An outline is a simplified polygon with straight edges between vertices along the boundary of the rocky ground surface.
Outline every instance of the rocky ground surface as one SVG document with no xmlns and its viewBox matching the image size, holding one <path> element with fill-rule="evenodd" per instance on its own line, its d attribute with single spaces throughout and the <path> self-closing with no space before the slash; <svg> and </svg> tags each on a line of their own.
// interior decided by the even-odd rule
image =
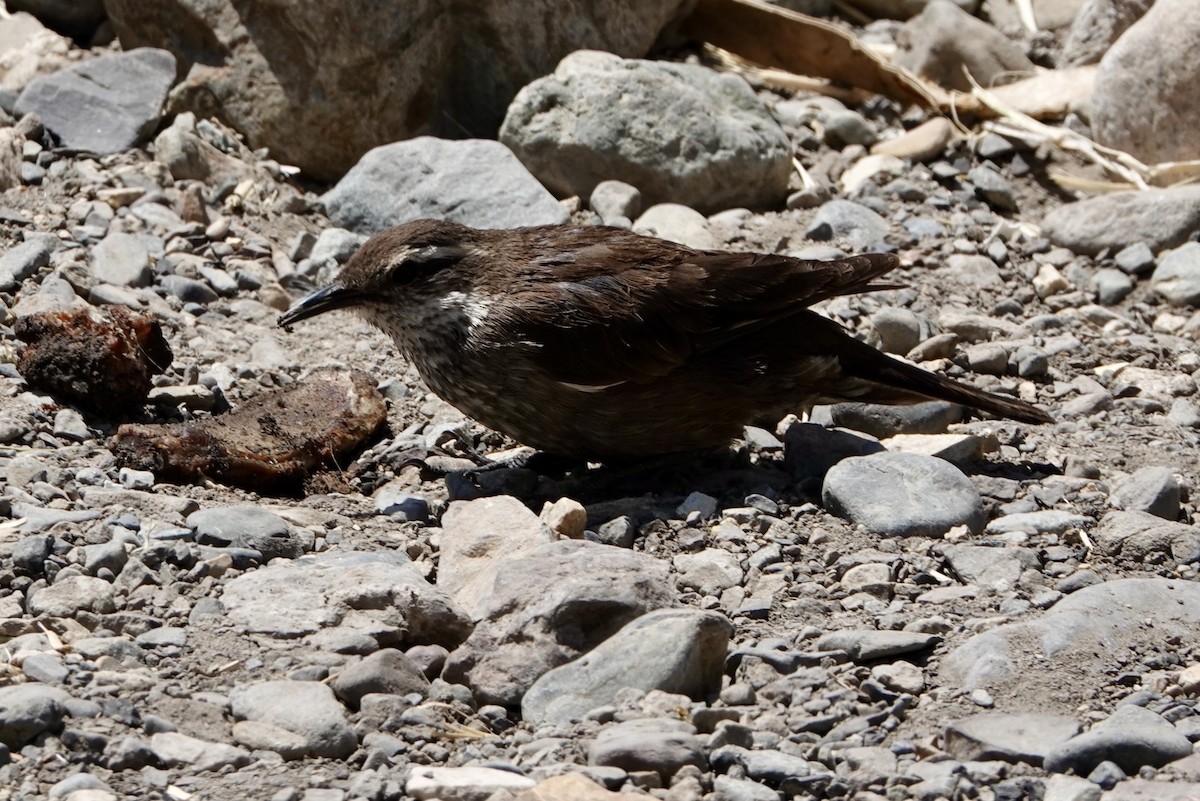
<svg viewBox="0 0 1200 801">
<path fill-rule="evenodd" d="M 630 185 L 605 183 L 583 200 L 557 202 L 497 143 L 414 140 L 385 148 L 326 195 L 216 123 L 183 115 L 160 122 L 135 104 L 117 139 L 63 147 L 36 95 L 7 96 L 0 139 L 13 185 L 0 199 L 0 799 L 224 798 L 301 799 L 611 799 L 621 792 L 675 801 L 778 801 L 782 799 L 1184 799 L 1200 797 L 1200 651 L 1200 529 L 1196 529 L 1200 278 L 1200 200 L 1185 188 L 1074 203 L 1045 177 L 1065 157 L 991 135 L 955 136 L 949 124 L 878 99 L 853 109 L 829 99 L 730 89 L 728 77 L 713 90 L 751 117 L 753 147 L 728 155 L 714 183 L 691 186 L 694 207 L 644 204 Z M 511 448 L 429 393 L 385 337 L 349 315 L 325 315 L 285 333 L 274 325 L 282 309 L 335 272 L 394 201 L 428 216 L 469 211 L 479 223 L 609 222 L 701 246 L 817 257 L 884 248 L 900 254 L 905 288 L 834 300 L 824 310 L 882 348 L 946 373 L 1038 403 L 1058 419 L 1048 426 L 974 419 L 942 403 L 899 409 L 840 406 L 747 432 L 728 452 L 634 473 L 603 469 L 557 479 L 518 469 L 435 481 L 400 458 L 418 447 Z M 363 453 L 290 496 L 206 482 L 182 486 L 118 463 L 110 444 L 119 423 L 201 420 L 327 368 L 356 368 L 378 378 L 388 425 Z M 39 311 L 126 304 L 159 320 L 174 357 L 142 408 L 103 416 L 29 386 L 16 369 L 15 320 Z M 744 170 L 767 180 L 795 154 L 811 180 L 792 175 L 787 209 L 752 213 L 711 188 Z M 145 53 L 105 68 L 140 77 L 147 110 L 162 104 L 164 59 Z M 505 142 L 535 166 L 538 147 L 524 94 L 505 125 Z M 676 100 L 695 65 L 669 67 L 667 89 Z M 569 74 L 602 75 L 614 64 L 586 55 Z M 79 50 L 43 47 L 60 65 L 86 62 Z"/>
</svg>

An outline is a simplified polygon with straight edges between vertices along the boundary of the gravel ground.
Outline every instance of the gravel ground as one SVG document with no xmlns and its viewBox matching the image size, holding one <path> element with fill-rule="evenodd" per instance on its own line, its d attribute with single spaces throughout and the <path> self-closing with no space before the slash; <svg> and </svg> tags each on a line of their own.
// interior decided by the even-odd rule
<svg viewBox="0 0 1200 801">
<path fill-rule="evenodd" d="M 979 138 L 950 144 L 932 161 L 868 179 L 847 205 L 714 214 L 704 228 L 719 248 L 815 256 L 850 250 L 863 230 L 902 256 L 905 288 L 834 300 L 823 309 L 872 342 L 952 375 L 1041 404 L 1059 420 L 1043 427 L 968 418 L 936 403 L 897 412 L 839 406 L 748 433 L 728 452 L 631 473 L 600 468 L 561 479 L 508 469 L 471 482 L 425 478 L 400 456 L 456 437 L 489 452 L 513 446 L 431 395 L 383 335 L 348 315 L 324 315 L 287 334 L 274 327 L 279 311 L 332 274 L 361 238 L 331 227 L 310 188 L 295 184 L 269 159 L 226 140 L 231 177 L 176 181 L 147 146 L 100 158 L 28 147 L 24 159 L 43 171 L 0 197 L 0 642 L 0 798 L 345 799 L 607 798 L 613 790 L 670 799 L 1087 799 L 1200 798 L 1196 699 L 1200 686 L 1200 532 L 1195 527 L 1198 370 L 1189 308 L 1166 304 L 1149 248 L 1082 257 L 1019 225 L 1067 201 L 1044 181 L 1047 156 Z M 300 495 L 278 497 L 217 484 L 175 485 L 118 464 L 108 446 L 119 420 L 83 412 L 27 386 L 14 368 L 16 316 L 87 303 L 133 305 L 159 320 L 175 357 L 135 422 L 201 419 L 271 389 L 295 387 L 317 368 L 357 368 L 377 378 L 389 406 L 383 438 Z M 835 150 L 811 126 L 805 160 L 819 176 L 834 177 L 866 155 L 863 147 Z M 858 111 L 877 132 L 902 125 L 897 109 L 877 102 Z M 567 203 L 577 221 L 596 222 L 596 213 Z"/>
</svg>

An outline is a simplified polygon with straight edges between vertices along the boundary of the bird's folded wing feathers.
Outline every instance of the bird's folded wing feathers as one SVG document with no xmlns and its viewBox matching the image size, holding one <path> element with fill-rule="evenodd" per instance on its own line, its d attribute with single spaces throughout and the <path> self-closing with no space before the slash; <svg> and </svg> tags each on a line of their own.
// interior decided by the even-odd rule
<svg viewBox="0 0 1200 801">
<path fill-rule="evenodd" d="M 602 253 L 604 245 L 592 245 L 586 259 L 566 258 L 548 266 L 539 285 L 528 288 L 521 303 L 506 304 L 509 313 L 493 316 L 487 321 L 510 335 L 496 340 L 513 342 L 552 379 L 581 389 L 602 388 L 625 382 L 648 383 L 683 365 L 694 354 L 711 350 L 831 297 L 893 286 L 879 284 L 875 279 L 897 266 L 894 255 L 870 254 L 832 261 L 804 261 L 781 256 L 736 254 L 679 249 L 680 260 L 660 260 L 655 263 L 630 263 L 622 252 Z"/>
</svg>

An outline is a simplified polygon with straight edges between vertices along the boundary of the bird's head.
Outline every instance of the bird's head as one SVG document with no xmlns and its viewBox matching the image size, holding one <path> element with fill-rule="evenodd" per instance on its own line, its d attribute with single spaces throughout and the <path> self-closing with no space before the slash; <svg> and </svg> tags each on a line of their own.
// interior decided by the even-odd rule
<svg viewBox="0 0 1200 801">
<path fill-rule="evenodd" d="M 370 237 L 349 260 L 333 282 L 302 299 L 281 316 L 278 324 L 284 327 L 326 312 L 343 308 L 355 311 L 377 326 L 394 335 L 398 320 L 417 325 L 436 309 L 454 305 L 456 300 L 472 292 L 472 270 L 461 262 L 475 252 L 484 233 L 456 223 L 424 219 L 389 228 Z"/>
</svg>

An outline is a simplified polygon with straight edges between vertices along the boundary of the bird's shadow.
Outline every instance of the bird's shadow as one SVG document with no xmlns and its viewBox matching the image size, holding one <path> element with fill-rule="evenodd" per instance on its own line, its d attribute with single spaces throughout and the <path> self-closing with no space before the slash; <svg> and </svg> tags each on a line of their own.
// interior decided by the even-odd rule
<svg viewBox="0 0 1200 801">
<path fill-rule="evenodd" d="M 811 504 L 822 507 L 821 492 L 825 474 L 836 461 L 825 454 L 790 455 L 786 460 L 782 450 L 752 453 L 741 443 L 728 448 L 666 455 L 633 461 L 587 464 L 543 454 L 518 465 L 452 472 L 445 476 L 450 501 L 509 494 L 519 498 L 537 513 L 545 503 L 566 497 L 578 501 L 589 509 L 589 524 L 628 514 L 640 525 L 654 518 L 666 520 L 679 517 L 675 510 L 687 496 L 696 491 L 715 498 L 722 508 L 746 506 L 750 496 L 760 496 L 789 508 Z M 1034 481 L 1062 471 L 1054 465 L 1030 461 L 1008 462 L 980 460 L 957 465 L 968 477 L 975 475 L 1021 481 Z"/>
</svg>

